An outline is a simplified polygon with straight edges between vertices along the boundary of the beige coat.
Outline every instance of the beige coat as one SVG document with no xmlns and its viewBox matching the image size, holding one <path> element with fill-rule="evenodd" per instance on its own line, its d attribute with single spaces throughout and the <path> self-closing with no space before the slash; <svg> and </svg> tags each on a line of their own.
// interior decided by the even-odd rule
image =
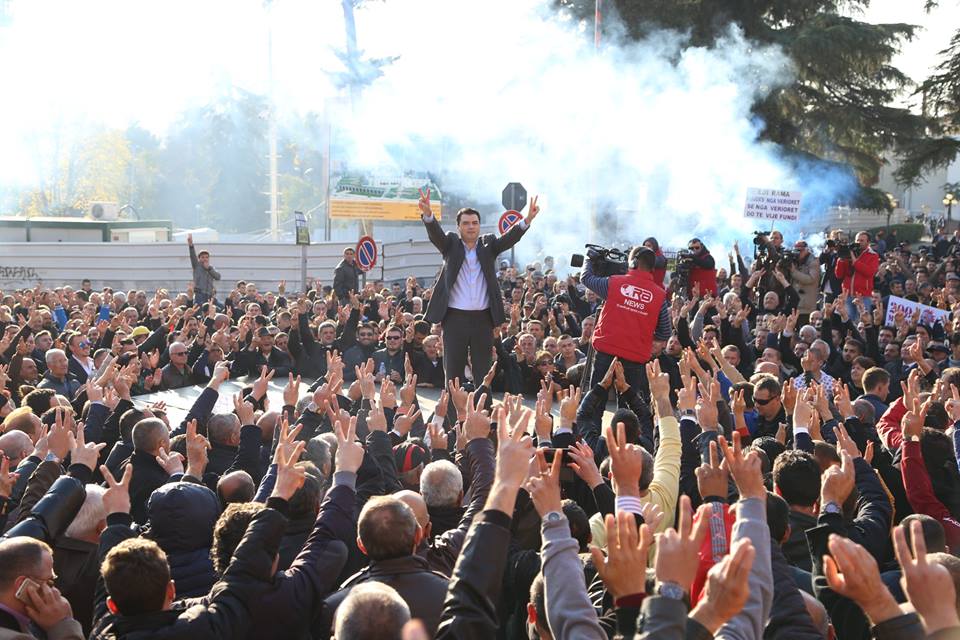
<svg viewBox="0 0 960 640">
<path fill-rule="evenodd" d="M 798 308 L 801 314 L 809 314 L 816 310 L 819 297 L 820 265 L 816 256 L 810 253 L 802 264 L 790 266 L 790 279 L 799 296 Z"/>
</svg>

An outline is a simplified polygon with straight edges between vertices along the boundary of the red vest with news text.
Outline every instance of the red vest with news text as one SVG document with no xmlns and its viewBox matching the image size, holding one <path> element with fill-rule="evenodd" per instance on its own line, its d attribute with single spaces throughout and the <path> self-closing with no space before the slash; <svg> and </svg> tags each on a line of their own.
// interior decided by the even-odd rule
<svg viewBox="0 0 960 640">
<path fill-rule="evenodd" d="M 646 363 L 651 355 L 653 336 L 658 323 L 660 312 L 666 296 L 664 289 L 656 285 L 650 272 L 631 270 L 628 274 L 610 277 L 608 283 L 608 293 L 593 334 L 593 346 L 598 351 L 635 362 Z"/>
</svg>

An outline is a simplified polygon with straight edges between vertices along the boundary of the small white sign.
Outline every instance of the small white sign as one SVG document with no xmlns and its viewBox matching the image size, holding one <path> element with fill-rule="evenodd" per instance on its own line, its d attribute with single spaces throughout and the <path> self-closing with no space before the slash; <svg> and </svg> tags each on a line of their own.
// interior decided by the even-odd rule
<svg viewBox="0 0 960 640">
<path fill-rule="evenodd" d="M 798 191 L 789 191 L 770 189 L 748 188 L 745 202 L 744 217 L 775 221 L 798 221 L 802 194 Z"/>
</svg>

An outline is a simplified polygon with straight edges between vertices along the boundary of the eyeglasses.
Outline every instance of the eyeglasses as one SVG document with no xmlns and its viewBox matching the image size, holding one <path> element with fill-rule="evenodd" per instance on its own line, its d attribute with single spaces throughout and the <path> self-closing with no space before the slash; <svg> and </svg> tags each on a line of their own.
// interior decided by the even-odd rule
<svg viewBox="0 0 960 640">
<path fill-rule="evenodd" d="M 86 341 L 82 341 L 78 343 L 78 347 L 81 348 L 88 348 L 90 347 L 90 343 Z"/>
<path fill-rule="evenodd" d="M 171 352 L 170 355 L 173 356 L 183 356 L 187 354 L 187 352 L 185 351 L 182 351 L 178 352 Z"/>
<path fill-rule="evenodd" d="M 778 398 L 774 397 L 769 398 L 765 399 L 761 399 L 756 397 L 753 398 L 754 404 L 761 406 L 765 406 L 773 401 Z"/>
<path fill-rule="evenodd" d="M 55 573 L 49 578 L 41 578 L 30 576 L 30 579 L 40 585 L 45 584 L 50 588 L 56 588 L 56 581 L 58 577 Z"/>
<path fill-rule="evenodd" d="M 394 340 L 399 340 L 403 339 L 399 336 L 387 336 L 386 339 L 387 340 L 396 341 Z"/>
</svg>

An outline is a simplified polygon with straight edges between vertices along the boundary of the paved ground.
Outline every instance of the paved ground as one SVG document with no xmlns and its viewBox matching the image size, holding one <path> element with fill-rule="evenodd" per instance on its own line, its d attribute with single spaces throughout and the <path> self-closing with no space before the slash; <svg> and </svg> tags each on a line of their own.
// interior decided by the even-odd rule
<svg viewBox="0 0 960 640">
<path fill-rule="evenodd" d="M 133 402 L 139 408 L 161 400 L 165 402 L 171 424 L 178 424 L 186 415 L 195 400 L 203 390 L 204 386 L 193 386 L 179 389 L 147 394 L 134 397 Z M 215 408 L 216 412 L 233 412 L 233 395 L 239 393 L 246 383 L 236 380 L 229 380 L 221 385 L 219 398 Z M 418 392 L 424 418 L 433 412 L 440 395 L 440 390 L 432 388 L 419 388 Z M 282 392 L 287 380 L 283 380 L 280 384 L 271 381 L 268 388 L 269 408 L 279 410 L 283 405 Z M 301 396 L 305 396 L 312 380 L 303 379 L 301 385 Z M 609 420 L 612 416 L 612 406 L 608 405 L 604 420 Z M 534 409 L 534 401 L 524 399 L 524 405 Z M 496 393 L 495 400 L 501 400 L 503 394 Z M 555 402 L 554 413 L 556 414 L 558 408 Z"/>
</svg>

